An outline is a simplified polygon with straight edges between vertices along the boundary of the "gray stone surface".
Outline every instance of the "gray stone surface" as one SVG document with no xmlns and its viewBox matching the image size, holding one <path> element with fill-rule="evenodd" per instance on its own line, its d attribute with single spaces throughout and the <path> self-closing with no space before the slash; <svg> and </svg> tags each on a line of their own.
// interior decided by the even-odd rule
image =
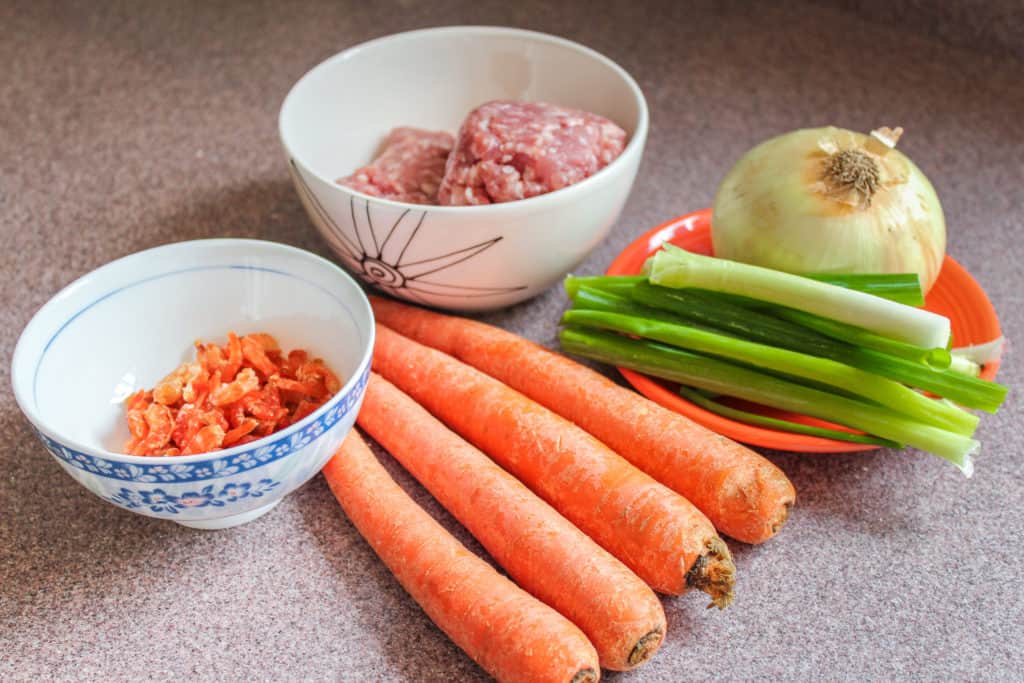
<svg viewBox="0 0 1024 683">
<path fill-rule="evenodd" d="M 9 391 L 9 360 L 17 335 L 36 309 L 64 284 L 114 258 L 157 244 L 200 237 L 241 236 L 272 239 L 328 254 L 289 185 L 276 136 L 276 110 L 291 83 L 319 60 L 364 39 L 404 29 L 451 23 L 512 24 L 566 35 L 606 53 L 634 73 L 650 100 L 653 128 L 638 183 L 618 226 L 580 270 L 597 273 L 642 230 L 673 215 L 709 204 L 720 177 L 742 152 L 765 137 L 792 128 L 832 123 L 862 130 L 893 123 L 908 129 L 901 147 L 930 175 L 946 207 L 951 251 L 988 290 L 1011 341 L 1024 337 L 1021 219 L 1024 208 L 1024 68 L 1020 62 L 933 42 L 923 34 L 817 5 L 608 3 L 479 2 L 406 0 L 351 3 L 3 3 L 0 13 L 0 346 L 0 680 L 482 680 L 484 675 L 423 616 L 348 523 L 319 477 L 249 526 L 222 532 L 199 532 L 117 510 L 73 482 L 34 440 Z M 661 652 L 644 668 L 609 680 L 1019 680 L 1024 667 L 1024 583 L 1021 578 L 1024 490 L 1020 399 L 1014 393 L 1000 415 L 985 418 L 980 435 L 986 447 L 971 481 L 933 457 L 910 451 L 819 456 L 771 453 L 798 487 L 798 505 L 782 536 L 759 548 L 732 543 L 739 570 L 736 605 L 724 612 L 707 611 L 698 595 L 664 599 L 671 631 Z M 552 344 L 564 298 L 554 291 L 487 319 L 545 343 Z M 385 461 L 410 491 L 473 548 L 479 549 L 392 461 Z M 1023 376 L 1012 345 L 1000 379 L 1019 387 Z"/>
<path fill-rule="evenodd" d="M 820 4 L 846 9 L 871 22 L 882 25 L 898 25 L 907 30 L 928 36 L 956 46 L 967 47 L 995 55 L 1008 56 L 1024 59 L 1024 40 L 1021 33 L 1024 22 L 1024 3 L 1014 1 L 970 0 L 939 1 L 931 0 L 817 0 Z"/>
</svg>

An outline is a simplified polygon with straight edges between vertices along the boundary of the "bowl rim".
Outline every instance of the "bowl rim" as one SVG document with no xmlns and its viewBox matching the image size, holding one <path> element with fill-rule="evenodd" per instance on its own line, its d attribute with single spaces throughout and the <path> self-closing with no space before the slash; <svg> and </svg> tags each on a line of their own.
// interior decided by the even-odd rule
<svg viewBox="0 0 1024 683">
<path fill-rule="evenodd" d="M 291 87 L 282 102 L 278 116 L 278 134 L 288 159 L 326 185 L 359 198 L 404 210 L 412 209 L 446 213 L 455 212 L 463 214 L 491 212 L 512 206 L 541 209 L 542 203 L 569 199 L 569 193 L 584 191 L 597 179 L 606 177 L 624 165 L 624 158 L 635 153 L 642 153 L 649 127 L 649 110 L 644 94 L 633 77 L 616 62 L 598 51 L 566 38 L 542 32 L 511 27 L 479 25 L 455 25 L 412 30 L 385 35 L 352 46 L 323 60 L 304 73 Z M 290 146 L 285 131 L 286 110 L 290 107 L 295 93 L 303 83 L 315 73 L 349 57 L 359 51 L 385 43 L 405 41 L 426 34 L 442 34 L 447 33 L 471 33 L 513 36 L 569 48 L 605 65 L 621 78 L 631 92 L 638 107 L 638 117 L 636 129 L 619 155 L 604 167 L 580 181 L 556 190 L 524 199 L 481 205 L 464 205 L 454 206 L 410 203 L 372 196 L 342 185 L 313 170 Z"/>
<path fill-rule="evenodd" d="M 375 339 L 375 318 L 366 293 L 353 277 L 335 263 L 307 250 L 274 241 L 243 238 L 211 238 L 167 243 L 122 256 L 83 274 L 62 288 L 43 304 L 26 324 L 18 338 L 11 360 L 11 386 L 19 408 L 33 427 L 61 445 L 89 455 L 127 464 L 189 464 L 228 457 L 256 449 L 300 431 L 319 419 L 355 390 L 371 363 Z M 225 244 L 251 246 L 285 252 L 327 267 L 358 293 L 357 300 L 369 322 L 368 338 L 356 369 L 345 382 L 339 391 L 315 411 L 294 424 L 251 442 L 229 448 L 189 455 L 169 456 L 142 456 L 119 453 L 86 445 L 74 439 L 68 438 L 46 423 L 36 411 L 32 401 L 19 390 L 19 366 L 30 364 L 29 354 L 33 351 L 27 347 L 26 334 L 46 309 L 76 289 L 87 286 L 99 273 L 113 271 L 128 261 L 170 249 L 202 248 L 221 246 Z M 302 449 L 296 449 L 290 455 L 297 453 Z"/>
</svg>

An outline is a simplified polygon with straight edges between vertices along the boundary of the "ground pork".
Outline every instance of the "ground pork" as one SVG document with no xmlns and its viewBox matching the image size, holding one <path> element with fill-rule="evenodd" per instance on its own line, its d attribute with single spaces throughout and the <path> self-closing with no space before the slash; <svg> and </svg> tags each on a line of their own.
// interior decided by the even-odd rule
<svg viewBox="0 0 1024 683">
<path fill-rule="evenodd" d="M 454 149 L 449 156 L 438 196 L 441 205 L 476 205 L 511 201 L 536 196 L 574 184 L 594 174 L 613 160 L 623 151 L 627 135 L 618 125 L 601 116 L 551 104 L 536 102 L 493 101 L 481 105 L 470 113 L 460 128 Z"/>
<path fill-rule="evenodd" d="M 359 169 L 349 176 L 339 179 L 338 183 L 372 196 L 398 201 L 420 204 L 437 204 L 437 195 L 445 170 L 446 161 L 455 141 L 450 133 L 429 131 L 408 127 L 399 127 L 392 130 L 383 141 L 379 154 L 370 164 Z"/>
</svg>

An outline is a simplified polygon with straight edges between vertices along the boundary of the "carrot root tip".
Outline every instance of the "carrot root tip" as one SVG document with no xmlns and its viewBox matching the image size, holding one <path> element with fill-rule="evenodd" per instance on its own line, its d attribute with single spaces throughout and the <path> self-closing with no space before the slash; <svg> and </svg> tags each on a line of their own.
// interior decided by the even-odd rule
<svg viewBox="0 0 1024 683">
<path fill-rule="evenodd" d="M 717 607 L 723 609 L 731 604 L 734 598 L 733 590 L 735 581 L 735 566 L 730 552 L 724 542 L 719 537 L 714 537 L 707 542 L 704 553 L 698 558 L 687 574 L 687 586 L 706 592 L 711 598 L 711 602 L 707 607 Z"/>
<path fill-rule="evenodd" d="M 660 646 L 664 638 L 664 631 L 659 628 L 647 633 L 639 640 L 628 656 L 628 662 L 630 666 L 637 666 L 651 657 L 657 650 Z"/>
</svg>

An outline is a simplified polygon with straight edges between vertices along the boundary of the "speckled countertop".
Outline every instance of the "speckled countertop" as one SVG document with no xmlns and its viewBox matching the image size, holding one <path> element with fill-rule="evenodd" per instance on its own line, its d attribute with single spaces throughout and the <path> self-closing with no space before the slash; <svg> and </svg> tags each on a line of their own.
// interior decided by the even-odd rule
<svg viewBox="0 0 1024 683">
<path fill-rule="evenodd" d="M 931 177 L 944 203 L 950 232 L 949 249 L 988 290 L 1011 340 L 1024 339 L 1022 220 L 1024 213 L 1024 65 L 1003 52 L 986 54 L 934 40 L 915 22 L 889 26 L 860 12 L 846 14 L 823 3 L 774 8 L 751 3 L 617 3 L 598 13 L 581 3 L 403 2 L 367 3 L 87 3 L 5 2 L 0 9 L 0 303 L 0 680 L 481 680 L 485 676 L 420 613 L 349 524 L 318 477 L 257 522 L 225 532 L 200 532 L 120 511 L 73 482 L 34 440 L 9 391 L 9 360 L 18 334 L 35 310 L 65 283 L 114 258 L 157 244 L 200 237 L 245 236 L 277 240 L 327 254 L 290 187 L 276 137 L 276 111 L 290 84 L 315 63 L 351 44 L 398 30 L 450 23 L 512 24 L 562 34 L 605 52 L 635 74 L 650 100 L 653 127 L 637 186 L 616 229 L 580 270 L 598 273 L 639 231 L 678 213 L 707 205 L 726 168 L 753 143 L 789 128 L 832 123 L 866 131 L 879 123 L 905 126 L 904 148 Z M 635 673 L 607 677 L 616 680 L 1019 680 L 1024 667 L 1024 583 L 1021 578 L 1024 495 L 1020 401 L 1013 393 L 1006 408 L 980 429 L 985 448 L 971 481 L 937 459 L 914 452 L 813 456 L 770 454 L 798 486 L 799 504 L 782 536 L 759 548 L 732 544 L 739 569 L 736 604 L 726 612 L 708 611 L 696 595 L 665 599 L 671 634 L 658 656 Z M 563 297 L 554 291 L 488 319 L 542 342 L 552 344 Z M 478 550 L 417 486 L 386 462 L 415 497 Z M 1012 345 L 1000 379 L 1020 387 L 1024 378 Z"/>
</svg>

